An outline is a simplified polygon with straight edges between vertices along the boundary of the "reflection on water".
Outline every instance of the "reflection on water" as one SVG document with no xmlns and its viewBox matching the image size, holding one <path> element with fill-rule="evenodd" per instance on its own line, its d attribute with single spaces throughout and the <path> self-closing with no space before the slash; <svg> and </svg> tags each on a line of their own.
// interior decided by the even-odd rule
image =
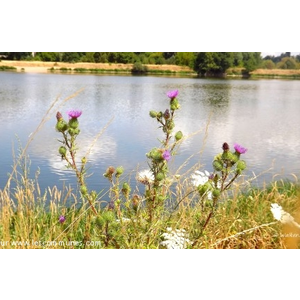
<svg viewBox="0 0 300 300">
<path fill-rule="evenodd" d="M 248 174 L 258 174 L 269 169 L 274 164 L 272 171 L 258 179 L 258 183 L 271 179 L 274 174 L 281 173 L 282 179 L 292 173 L 299 175 L 298 154 L 300 143 L 300 120 L 298 116 L 300 109 L 300 81 L 284 80 L 234 80 L 181 78 L 79 75 L 10 73 L 2 72 L 0 76 L 0 100 L 1 104 L 0 117 L 1 154 L 0 163 L 0 189 L 4 186 L 13 163 L 12 148 L 14 143 L 16 148 L 17 138 L 25 145 L 30 134 L 34 131 L 53 101 L 58 97 L 63 99 L 84 87 L 82 92 L 73 99 L 69 100 L 60 110 L 65 116 L 68 109 L 81 109 L 83 113 L 79 120 L 81 132 L 77 142 L 80 147 L 78 159 L 85 154 L 94 138 L 113 117 L 113 121 L 96 142 L 89 157 L 89 171 L 92 175 L 88 180 L 92 188 L 98 190 L 108 187 L 102 175 L 109 165 L 117 166 L 121 165 L 130 173 L 133 181 L 137 169 L 147 167 L 146 154 L 152 147 L 159 146 L 158 138 L 162 137 L 156 121 L 148 116 L 151 109 L 165 111 L 168 105 L 167 91 L 178 88 L 181 107 L 176 116 L 176 130 L 182 130 L 184 134 L 192 136 L 183 142 L 179 152 L 171 167 L 175 171 L 190 155 L 203 151 L 190 159 L 185 168 L 187 169 L 199 162 L 208 170 L 212 171 L 211 163 L 213 156 L 221 151 L 221 146 L 225 141 L 232 145 L 237 142 L 249 149 L 244 157 L 249 167 Z M 56 119 L 54 113 L 35 137 L 29 148 L 28 153 L 32 161 L 31 166 L 32 175 L 40 167 L 40 183 L 42 188 L 54 185 L 61 186 L 63 181 L 74 183 L 75 179 L 69 172 L 65 172 L 64 163 L 57 154 L 59 134 L 54 130 Z M 208 136 L 204 134 L 208 125 Z"/>
</svg>

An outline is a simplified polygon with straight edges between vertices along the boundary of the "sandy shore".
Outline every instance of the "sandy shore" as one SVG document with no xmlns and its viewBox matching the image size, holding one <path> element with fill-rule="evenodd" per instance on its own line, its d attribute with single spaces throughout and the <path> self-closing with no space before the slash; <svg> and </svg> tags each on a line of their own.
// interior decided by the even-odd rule
<svg viewBox="0 0 300 300">
<path fill-rule="evenodd" d="M 43 73 L 49 72 L 49 69 L 53 68 L 57 69 L 64 68 L 72 69 L 76 68 L 97 69 L 101 69 L 112 70 L 117 69 L 122 70 L 131 70 L 133 65 L 131 64 L 120 64 L 98 63 L 73 63 L 51 62 L 29 61 L 13 61 L 3 60 L 0 62 L 0 66 L 11 66 L 17 68 L 18 72 Z M 193 70 L 188 67 L 184 66 L 170 65 L 147 65 L 149 70 L 160 70 L 165 71 L 167 70 L 179 72 L 181 71 L 188 72 L 193 72 Z"/>
</svg>

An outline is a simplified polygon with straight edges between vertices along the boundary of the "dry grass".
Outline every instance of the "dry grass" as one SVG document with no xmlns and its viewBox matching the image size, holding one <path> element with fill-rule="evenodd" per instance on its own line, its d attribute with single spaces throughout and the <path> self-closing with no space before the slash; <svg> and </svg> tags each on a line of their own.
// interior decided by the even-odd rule
<svg viewBox="0 0 300 300">
<path fill-rule="evenodd" d="M 293 75 L 300 75 L 300 68 L 299 70 L 295 70 L 289 69 L 290 70 L 284 69 L 274 69 L 270 70 L 266 69 L 258 69 L 254 71 L 249 74 L 256 75 L 286 75 L 284 76 Z"/>
<path fill-rule="evenodd" d="M 123 64 L 117 63 L 119 64 L 109 63 L 74 63 L 52 62 L 28 61 L 14 61 L 2 60 L 0 65 L 7 66 L 12 66 L 17 68 L 17 71 L 21 71 L 22 68 L 25 69 L 25 72 L 48 72 L 48 69 L 53 68 L 59 69 L 62 68 L 72 68 L 70 69 L 79 68 L 92 69 L 115 70 L 115 69 L 122 70 L 131 70 L 134 64 Z M 173 71 L 178 72 L 182 71 L 185 72 L 194 72 L 192 69 L 186 66 L 168 65 L 146 65 L 149 70 Z"/>
</svg>

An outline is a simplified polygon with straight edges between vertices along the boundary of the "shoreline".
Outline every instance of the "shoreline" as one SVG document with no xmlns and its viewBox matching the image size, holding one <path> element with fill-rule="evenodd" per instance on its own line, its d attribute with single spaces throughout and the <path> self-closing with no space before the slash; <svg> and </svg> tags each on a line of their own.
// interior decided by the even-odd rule
<svg viewBox="0 0 300 300">
<path fill-rule="evenodd" d="M 9 67 L 13 67 L 12 71 L 26 73 L 41 73 L 45 74 L 50 73 L 82 74 L 107 74 L 120 73 L 131 74 L 133 64 L 109 63 L 86 63 L 82 62 L 78 63 L 53 62 L 31 61 L 18 61 L 2 60 L 0 62 L 0 66 Z M 192 76 L 194 77 L 198 75 L 194 70 L 186 66 L 170 65 L 145 65 L 148 69 L 148 74 L 155 75 L 175 75 Z M 283 79 L 300 79 L 300 70 L 272 69 L 273 70 L 265 69 L 257 69 L 257 70 L 250 72 L 250 78 Z M 233 74 L 230 69 L 228 73 L 225 77 L 230 78 L 243 78 L 241 70 L 237 69 Z"/>
<path fill-rule="evenodd" d="M 67 73 L 65 72 L 86 73 L 90 73 L 91 68 L 92 70 L 104 72 L 106 71 L 110 73 L 115 71 L 119 72 L 123 72 L 130 73 L 133 66 L 133 64 L 107 63 L 75 63 L 53 62 L 29 61 L 14 61 L 2 60 L 0 62 L 0 66 L 9 67 L 14 67 L 16 72 L 41 73 L 60 72 Z M 150 72 L 159 72 L 168 73 L 168 72 L 176 74 L 181 73 L 185 73 L 196 74 L 194 70 L 186 66 L 168 65 L 145 65 Z M 73 69 L 83 69 L 87 72 L 77 72 Z"/>
</svg>

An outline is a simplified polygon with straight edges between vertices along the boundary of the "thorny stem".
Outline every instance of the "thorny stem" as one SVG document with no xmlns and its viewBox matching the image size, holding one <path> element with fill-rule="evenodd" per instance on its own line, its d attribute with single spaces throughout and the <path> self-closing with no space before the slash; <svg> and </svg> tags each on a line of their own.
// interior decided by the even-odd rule
<svg viewBox="0 0 300 300">
<path fill-rule="evenodd" d="M 64 141 L 69 150 L 69 151 L 71 158 L 72 161 L 70 163 L 70 160 L 66 157 L 68 156 L 64 156 L 64 158 L 72 168 L 75 172 L 79 182 L 80 186 L 84 186 L 84 182 L 83 175 L 84 168 L 83 164 L 80 171 L 79 171 L 76 164 L 75 157 L 75 153 L 73 148 L 74 146 L 74 137 L 71 137 L 71 139 L 70 144 L 65 132 L 63 132 Z M 89 203 L 91 208 L 95 214 L 96 216 L 97 214 L 97 212 L 93 204 L 92 203 L 90 198 L 89 195 L 84 197 L 89 201 Z"/>
</svg>

